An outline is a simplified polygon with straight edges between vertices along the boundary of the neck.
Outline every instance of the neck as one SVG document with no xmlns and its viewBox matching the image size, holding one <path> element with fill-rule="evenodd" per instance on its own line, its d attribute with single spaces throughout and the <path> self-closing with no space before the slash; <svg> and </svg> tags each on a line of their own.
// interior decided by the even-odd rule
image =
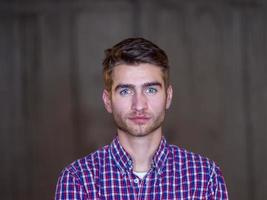
<svg viewBox="0 0 267 200">
<path fill-rule="evenodd" d="M 120 143 L 127 152 L 131 157 L 133 161 L 133 170 L 137 172 L 143 172 L 148 171 L 151 167 L 152 159 L 160 143 L 162 135 L 161 128 L 155 133 L 144 136 L 133 136 L 127 133 L 125 133 L 120 130 L 118 130 L 118 138 L 120 142 Z"/>
</svg>

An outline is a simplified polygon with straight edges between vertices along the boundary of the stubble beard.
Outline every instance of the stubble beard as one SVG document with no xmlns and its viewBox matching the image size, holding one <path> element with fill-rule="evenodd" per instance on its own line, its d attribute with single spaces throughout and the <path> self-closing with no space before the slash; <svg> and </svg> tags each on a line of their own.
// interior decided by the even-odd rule
<svg viewBox="0 0 267 200">
<path fill-rule="evenodd" d="M 165 117 L 165 110 L 164 110 L 155 117 L 150 115 L 151 118 L 150 119 L 147 123 L 141 124 L 135 123 L 132 121 L 126 116 L 124 117 L 123 115 L 119 114 L 113 113 L 113 118 L 116 125 L 118 129 L 125 133 L 130 135 L 134 137 L 144 137 L 154 132 L 161 127 Z"/>
</svg>

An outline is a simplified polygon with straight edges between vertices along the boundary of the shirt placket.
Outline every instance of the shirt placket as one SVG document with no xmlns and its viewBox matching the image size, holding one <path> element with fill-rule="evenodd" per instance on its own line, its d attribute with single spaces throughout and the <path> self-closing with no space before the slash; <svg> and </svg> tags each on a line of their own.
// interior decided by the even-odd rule
<svg viewBox="0 0 267 200">
<path fill-rule="evenodd" d="M 137 200 L 141 200 L 145 199 L 147 182 L 148 182 L 150 178 L 148 177 L 150 177 L 153 170 L 154 169 L 150 169 L 146 176 L 142 179 L 141 179 L 136 176 L 134 180 L 134 181 L 138 188 L 137 199 Z"/>
</svg>

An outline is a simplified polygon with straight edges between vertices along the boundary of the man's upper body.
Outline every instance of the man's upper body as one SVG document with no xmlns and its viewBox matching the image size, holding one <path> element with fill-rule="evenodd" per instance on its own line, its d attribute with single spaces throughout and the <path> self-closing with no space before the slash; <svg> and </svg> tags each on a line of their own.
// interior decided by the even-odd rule
<svg viewBox="0 0 267 200">
<path fill-rule="evenodd" d="M 162 133 L 162 124 L 164 120 L 166 111 L 171 105 L 173 91 L 169 81 L 169 68 L 167 55 L 159 47 L 147 40 L 140 38 L 129 38 L 119 43 L 106 51 L 106 57 L 103 63 L 104 67 L 104 74 L 105 88 L 103 92 L 103 100 L 106 110 L 112 115 L 117 128 L 117 136 L 111 144 L 74 162 L 63 170 L 58 181 L 55 199 L 135 199 L 228 199 L 225 183 L 219 168 L 210 160 L 193 153 L 188 152 L 173 145 L 168 145 Z"/>
<path fill-rule="evenodd" d="M 111 144 L 83 158 L 76 161 L 63 170 L 58 181 L 56 195 L 55 199 L 80 199 L 84 199 L 131 200 L 192 200 L 190 199 L 199 200 L 224 200 L 228 199 L 226 187 L 220 170 L 213 161 L 196 154 L 192 153 L 173 145 L 169 145 L 163 137 L 161 142 L 152 160 L 151 168 L 142 179 L 133 172 L 133 161 L 129 155 L 120 144 L 118 138 L 115 138 Z"/>
</svg>

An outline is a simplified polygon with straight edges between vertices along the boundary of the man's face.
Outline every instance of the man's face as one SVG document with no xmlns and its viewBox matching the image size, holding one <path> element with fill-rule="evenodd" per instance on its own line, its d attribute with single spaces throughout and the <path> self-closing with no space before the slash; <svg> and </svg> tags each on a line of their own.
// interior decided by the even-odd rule
<svg viewBox="0 0 267 200">
<path fill-rule="evenodd" d="M 113 83 L 110 94 L 108 91 L 104 90 L 103 94 L 103 98 L 107 111 L 113 114 L 114 120 L 120 132 L 121 131 L 127 133 L 133 136 L 144 136 L 154 132 L 160 129 L 165 116 L 165 111 L 169 108 L 172 97 L 172 89 L 170 85 L 166 90 L 163 79 L 161 69 L 158 67 L 151 64 L 127 65 L 123 64 L 115 67 L 112 74 Z"/>
</svg>

